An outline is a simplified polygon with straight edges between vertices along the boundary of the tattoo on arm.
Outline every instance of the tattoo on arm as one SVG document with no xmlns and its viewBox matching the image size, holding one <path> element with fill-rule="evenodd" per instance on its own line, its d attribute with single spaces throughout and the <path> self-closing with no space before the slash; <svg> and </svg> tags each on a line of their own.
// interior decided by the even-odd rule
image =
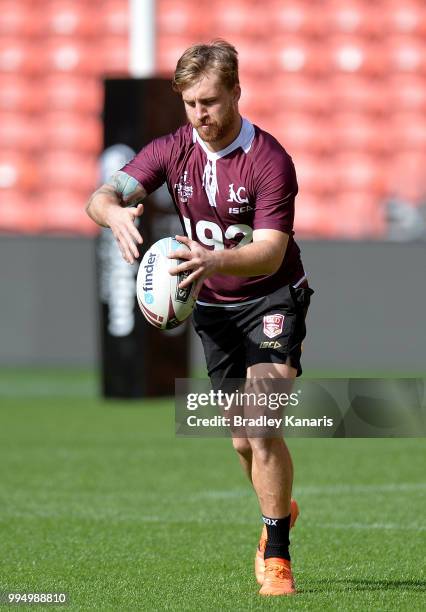
<svg viewBox="0 0 426 612">
<path fill-rule="evenodd" d="M 123 171 L 117 171 L 112 176 L 106 185 L 110 185 L 119 196 L 125 205 L 135 205 L 142 201 L 147 195 L 146 191 L 138 181 Z"/>
</svg>

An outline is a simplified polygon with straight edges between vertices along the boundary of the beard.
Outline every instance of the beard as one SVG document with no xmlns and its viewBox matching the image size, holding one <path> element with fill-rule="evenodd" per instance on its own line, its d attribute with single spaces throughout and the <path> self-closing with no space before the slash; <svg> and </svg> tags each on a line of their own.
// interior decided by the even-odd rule
<svg viewBox="0 0 426 612">
<path fill-rule="evenodd" d="M 230 105 L 223 116 L 220 121 L 211 120 L 205 125 L 199 122 L 193 123 L 192 124 L 203 141 L 209 143 L 222 141 L 232 129 L 235 121 L 235 109 Z"/>
</svg>

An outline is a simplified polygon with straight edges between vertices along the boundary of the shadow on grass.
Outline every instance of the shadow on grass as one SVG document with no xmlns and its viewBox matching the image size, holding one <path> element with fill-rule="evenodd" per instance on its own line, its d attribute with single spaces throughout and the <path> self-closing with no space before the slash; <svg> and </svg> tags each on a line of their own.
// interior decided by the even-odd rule
<svg viewBox="0 0 426 612">
<path fill-rule="evenodd" d="M 327 579 L 314 581 L 320 588 L 319 590 L 323 590 L 321 586 L 328 590 L 339 591 L 374 591 L 378 590 L 382 591 L 397 590 L 426 591 L 426 580 L 388 580 L 384 579 L 378 580 L 351 578 L 339 579 L 331 581 Z M 311 593 L 318 592 L 317 589 L 299 589 L 299 593 Z"/>
</svg>

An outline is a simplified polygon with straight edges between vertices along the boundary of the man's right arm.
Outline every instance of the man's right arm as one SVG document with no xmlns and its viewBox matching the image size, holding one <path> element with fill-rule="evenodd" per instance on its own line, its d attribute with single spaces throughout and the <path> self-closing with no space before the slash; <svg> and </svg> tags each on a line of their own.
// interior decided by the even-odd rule
<svg viewBox="0 0 426 612">
<path fill-rule="evenodd" d="M 123 257 L 128 263 L 133 263 L 139 255 L 137 245 L 143 242 L 142 237 L 135 225 L 135 219 L 143 214 L 143 205 L 141 201 L 148 195 L 142 185 L 135 179 L 124 172 L 120 171 L 114 174 L 111 179 L 92 194 L 86 206 L 86 211 L 90 218 L 95 221 L 99 226 L 110 227 L 118 244 Z"/>
</svg>

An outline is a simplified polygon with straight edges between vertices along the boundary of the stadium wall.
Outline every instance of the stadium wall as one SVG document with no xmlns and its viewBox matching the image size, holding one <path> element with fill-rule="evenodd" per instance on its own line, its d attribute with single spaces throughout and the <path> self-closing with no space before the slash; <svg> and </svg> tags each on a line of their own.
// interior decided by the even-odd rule
<svg viewBox="0 0 426 612">
<path fill-rule="evenodd" d="M 426 289 L 424 281 L 424 246 L 418 243 L 312 242 L 301 244 L 306 269 L 315 292 L 308 318 L 308 337 L 305 343 L 303 363 L 306 369 L 325 370 L 391 371 L 397 373 L 424 372 L 426 337 L 425 319 Z M 92 239 L 37 236 L 1 236 L 0 243 L 1 308 L 0 343 L 0 366 L 94 366 L 97 362 L 97 344 L 98 332 L 94 243 Z M 193 363 L 202 363 L 199 342 L 193 341 Z"/>
</svg>

